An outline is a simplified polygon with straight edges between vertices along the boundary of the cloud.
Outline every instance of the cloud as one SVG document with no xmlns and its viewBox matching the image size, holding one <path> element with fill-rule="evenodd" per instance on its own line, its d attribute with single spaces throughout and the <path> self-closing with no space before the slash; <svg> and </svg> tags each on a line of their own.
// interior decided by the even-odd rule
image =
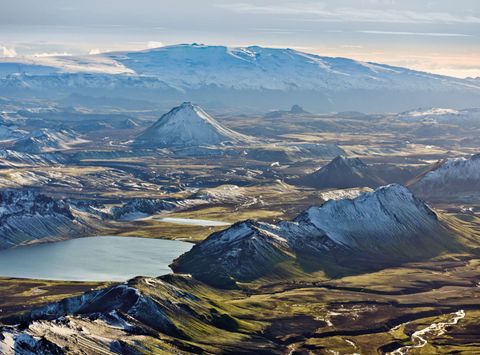
<svg viewBox="0 0 480 355">
<path fill-rule="evenodd" d="M 442 12 L 426 12 L 392 9 L 388 9 L 364 8 L 364 9 L 348 7 L 328 8 L 323 3 L 302 1 L 298 2 L 289 1 L 277 4 L 263 5 L 259 5 L 251 3 L 238 3 L 218 4 L 215 6 L 239 13 L 297 16 L 310 17 L 310 20 L 327 21 L 366 22 L 399 23 L 441 23 L 445 24 L 450 23 L 480 23 L 480 17 L 473 15 L 464 15 Z"/>
<path fill-rule="evenodd" d="M 394 0 L 368 0 L 368 2 L 377 5 L 393 5 L 397 2 Z"/>
<path fill-rule="evenodd" d="M 89 52 L 89 55 L 96 55 L 101 53 L 100 49 L 96 48 L 93 48 L 95 49 L 91 49 Z"/>
<path fill-rule="evenodd" d="M 363 48 L 363 46 L 359 45 L 350 45 L 346 44 L 348 45 L 343 45 L 341 46 L 342 48 L 357 49 Z"/>
<path fill-rule="evenodd" d="M 397 31 L 387 31 L 367 30 L 357 31 L 360 33 L 370 34 L 389 35 L 395 35 L 418 36 L 427 36 L 448 37 L 470 37 L 472 36 L 468 34 L 452 33 L 428 32 L 419 32 Z"/>
<path fill-rule="evenodd" d="M 15 48 L 12 47 L 0 46 L 1 53 L 2 53 L 1 57 L 5 57 L 9 58 L 18 56 L 16 51 Z"/>
<path fill-rule="evenodd" d="M 71 56 L 71 54 L 66 52 L 43 52 L 41 53 L 34 53 L 33 56 L 36 57 L 49 57 L 66 56 Z"/>
<path fill-rule="evenodd" d="M 161 42 L 157 41 L 150 41 L 147 43 L 147 47 L 150 49 L 159 48 L 159 47 L 163 47 L 165 45 Z"/>
</svg>

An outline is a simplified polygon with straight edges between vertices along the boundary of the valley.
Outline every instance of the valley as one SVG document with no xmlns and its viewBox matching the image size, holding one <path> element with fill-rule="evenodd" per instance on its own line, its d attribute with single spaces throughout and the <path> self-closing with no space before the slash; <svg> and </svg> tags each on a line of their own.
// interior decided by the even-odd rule
<svg viewBox="0 0 480 355">
<path fill-rule="evenodd" d="M 28 333 L 55 344 L 69 344 L 70 351 L 111 351 L 112 344 L 121 344 L 119 352 L 174 351 L 181 353 L 253 353 L 260 350 L 266 353 L 328 353 L 333 350 L 343 353 L 388 353 L 416 343 L 411 341 L 412 334 L 427 328 L 432 324 L 451 321 L 451 315 L 463 310 L 466 316 L 439 333 L 427 334 L 427 343 L 420 350 L 430 353 L 457 352 L 474 352 L 477 347 L 478 324 L 478 259 L 466 261 L 462 256 L 447 256 L 431 262 L 416 263 L 366 274 L 329 281 L 313 282 L 277 282 L 261 287 L 252 288 L 245 284 L 241 289 L 227 291 L 213 289 L 186 277 L 139 278 L 129 281 L 128 286 L 139 290 L 144 297 L 153 297 L 180 331 L 170 331 L 157 328 L 164 316 L 151 314 L 153 310 L 130 312 L 128 306 L 114 306 L 123 298 L 112 292 L 101 304 L 80 310 L 64 308 L 57 314 L 71 314 L 59 320 L 50 320 L 54 315 L 43 316 L 40 310 L 36 312 L 35 319 L 28 327 Z M 39 287 L 48 291 L 50 303 L 60 297 L 54 293 L 62 285 L 58 283 L 49 288 Z M 117 319 L 111 318 L 105 306 L 121 310 Z M 8 324 L 17 320 L 9 318 L 15 311 L 4 310 L 4 322 Z M 101 308 L 104 315 L 94 315 Z M 68 292 L 74 292 L 74 288 L 63 288 Z M 100 340 L 92 334 L 102 334 Z M 162 303 L 172 301 L 175 306 Z M 2 332 L 7 333 L 9 328 L 4 327 Z M 34 295 L 32 299 L 37 300 L 40 296 Z"/>
<path fill-rule="evenodd" d="M 429 107 L 400 111 L 378 106 L 370 112 L 332 110 L 340 105 L 333 99 L 351 87 L 379 92 L 392 83 L 403 89 L 418 85 L 433 91 L 477 94 L 477 85 L 462 79 L 444 78 L 439 90 L 435 83 L 442 77 L 392 67 L 260 47 L 232 48 L 197 45 L 181 45 L 154 50 L 114 53 L 81 59 L 54 57 L 24 64 L 25 74 L 0 76 L 0 80 L 0 151 L 0 354 L 35 354 L 423 354 L 448 353 L 475 354 L 480 346 L 480 160 L 479 156 L 480 110 L 473 108 Z M 339 91 L 322 110 L 309 99 L 297 101 L 303 92 L 333 82 Z M 259 82 L 289 99 L 246 105 L 245 101 L 259 89 Z M 238 106 L 216 97 L 209 101 L 206 94 L 223 88 L 224 96 L 231 90 L 243 91 Z M 196 64 L 188 62 L 189 76 L 175 59 L 193 54 L 205 68 L 202 82 Z M 237 71 L 230 77 L 222 71 L 213 76 L 211 61 Z M 181 102 L 190 90 L 204 90 L 196 102 Z M 286 69 L 281 81 L 270 67 L 272 62 Z M 288 93 L 292 81 L 304 89 Z M 59 98 L 54 92 L 67 87 L 70 92 Z M 8 60 L 2 59 L 0 69 L 8 71 Z"/>
</svg>

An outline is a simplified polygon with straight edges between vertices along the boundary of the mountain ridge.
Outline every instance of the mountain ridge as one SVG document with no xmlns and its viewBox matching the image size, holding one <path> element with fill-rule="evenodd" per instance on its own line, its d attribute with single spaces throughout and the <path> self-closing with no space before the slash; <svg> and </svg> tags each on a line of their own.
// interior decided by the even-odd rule
<svg viewBox="0 0 480 355">
<path fill-rule="evenodd" d="M 322 271 L 329 275 L 364 271 L 432 257 L 444 251 L 460 251 L 463 247 L 438 217 L 435 212 L 403 186 L 392 184 L 361 195 L 353 199 L 331 200 L 318 207 L 311 207 L 292 220 L 271 224 L 249 220 L 237 223 L 225 230 L 213 234 L 174 261 L 170 267 L 176 272 L 190 273 L 199 280 L 219 286 L 233 287 L 237 281 L 248 282 L 264 277 L 288 277 L 288 275 Z"/>
<path fill-rule="evenodd" d="M 146 99 L 160 96 L 157 92 L 162 92 L 163 101 L 186 99 L 202 103 L 211 102 L 213 95 L 218 96 L 212 102 L 227 105 L 249 103 L 249 107 L 268 108 L 280 99 L 308 107 L 349 110 L 378 109 L 409 109 L 413 105 L 430 105 L 473 106 L 480 95 L 480 85 L 475 81 L 444 76 L 376 63 L 364 62 L 346 58 L 324 57 L 291 49 L 265 48 L 257 46 L 242 47 L 213 46 L 193 44 L 182 44 L 141 51 L 126 51 L 76 57 L 10 58 L 0 60 L 0 95 L 20 92 L 41 91 L 43 95 L 58 95 L 53 91 L 63 87 L 66 94 L 76 92 L 81 88 L 90 88 L 102 94 L 131 94 L 133 90 L 143 92 Z M 390 97 L 395 94 L 410 100 L 409 107 L 395 103 Z M 345 93 L 349 96 L 348 104 L 344 101 Z M 261 101 L 258 92 L 263 92 Z"/>
</svg>

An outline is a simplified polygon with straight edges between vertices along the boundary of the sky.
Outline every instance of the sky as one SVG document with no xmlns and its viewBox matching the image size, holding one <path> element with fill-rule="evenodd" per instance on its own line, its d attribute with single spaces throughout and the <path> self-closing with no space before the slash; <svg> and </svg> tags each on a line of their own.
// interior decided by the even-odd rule
<svg viewBox="0 0 480 355">
<path fill-rule="evenodd" d="M 480 0 L 292 0 L 127 0 L 0 0 L 0 57 L 97 54 L 101 52 L 123 50 L 138 50 L 180 43 L 197 43 L 236 46 L 257 45 L 275 47 L 286 47 L 326 56 L 339 56 L 394 65 L 459 77 L 480 77 Z"/>
</svg>

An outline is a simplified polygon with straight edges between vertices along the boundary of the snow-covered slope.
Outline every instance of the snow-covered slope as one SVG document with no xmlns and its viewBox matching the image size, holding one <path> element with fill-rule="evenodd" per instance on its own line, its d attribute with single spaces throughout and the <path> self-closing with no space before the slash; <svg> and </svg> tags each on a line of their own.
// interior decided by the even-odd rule
<svg viewBox="0 0 480 355">
<path fill-rule="evenodd" d="M 15 140 L 20 138 L 28 134 L 28 132 L 24 131 L 13 125 L 7 125 L 0 122 L 0 142 L 6 142 Z"/>
<path fill-rule="evenodd" d="M 211 145 L 217 145 L 223 143 L 235 144 L 253 142 L 252 138 L 236 132 L 221 125 L 201 108 L 197 105 L 187 102 L 173 109 L 161 117 L 156 123 L 146 130 L 136 139 L 135 144 L 139 146 L 152 147 L 185 147 Z"/>
<path fill-rule="evenodd" d="M 404 107 L 398 103 L 394 106 L 389 97 L 394 92 L 410 99 L 409 104 L 460 104 L 465 107 L 472 106 L 480 94 L 480 84 L 476 81 L 448 77 L 379 64 L 363 62 L 345 58 L 324 57 L 288 49 L 264 48 L 256 46 L 246 47 L 234 47 L 182 44 L 143 51 L 107 53 L 89 56 L 74 57 L 24 58 L 5 58 L 0 61 L 0 90 L 2 94 L 22 90 L 33 90 L 54 95 L 62 89 L 71 93 L 80 88 L 89 88 L 110 92 L 121 89 L 161 90 L 165 93 L 156 97 L 172 99 L 169 95 L 191 99 L 195 95 L 195 101 L 211 102 L 217 100 L 211 95 L 229 92 L 218 101 L 249 102 L 251 106 L 263 101 L 268 108 L 282 97 L 286 102 L 318 107 L 327 106 L 342 110 L 362 109 L 369 106 L 364 100 L 384 102 L 385 106 Z M 258 95 L 259 92 L 275 92 L 281 96 Z M 349 92 L 350 101 L 346 102 L 343 95 L 337 94 Z M 360 95 L 361 90 L 365 90 L 370 94 Z M 371 95 L 370 91 L 378 92 L 379 96 Z"/>
<path fill-rule="evenodd" d="M 467 158 L 461 158 L 447 159 L 436 164 L 433 169 L 425 174 L 412 184 L 411 187 L 417 193 L 421 195 L 436 198 L 450 198 L 455 197 L 460 198 L 460 195 L 470 195 L 473 197 L 480 198 L 480 153 Z"/>
<path fill-rule="evenodd" d="M 49 241 L 82 236 L 92 232 L 90 228 L 83 224 L 81 220 L 78 220 L 68 205 L 63 200 L 56 200 L 27 189 L 19 190 L 4 190 L 0 191 L 0 249 L 7 248 L 23 244 L 39 241 Z"/>
<path fill-rule="evenodd" d="M 293 258 L 292 252 L 286 238 L 282 234 L 283 230 L 279 229 L 275 232 L 276 226 L 248 220 L 243 222 L 237 223 L 224 231 L 215 233 L 199 244 L 194 246 L 191 251 L 181 256 L 172 263 L 171 268 L 176 272 L 186 272 L 201 280 L 217 285 L 231 285 L 234 280 L 253 280 L 273 270 L 276 264 Z"/>
<path fill-rule="evenodd" d="M 332 267 L 354 271 L 379 268 L 388 265 L 395 265 L 406 261 L 427 258 L 446 250 L 456 250 L 460 248 L 455 239 L 444 227 L 432 210 L 404 187 L 399 185 L 389 185 L 361 195 L 355 199 L 331 200 L 318 207 L 312 207 L 301 214 L 291 222 L 281 222 L 276 225 L 251 221 L 238 223 L 224 231 L 215 233 L 173 262 L 172 267 L 174 271 L 191 273 L 194 277 L 216 284 L 228 285 L 236 280 L 248 281 L 273 273 L 278 275 L 288 272 L 299 272 L 298 267 L 305 263 L 309 264 L 311 268 L 328 272 Z"/>
<path fill-rule="evenodd" d="M 480 121 L 480 109 L 476 108 L 459 110 L 448 108 L 431 108 L 427 109 L 418 109 L 404 112 L 397 115 L 397 119 L 408 122 L 426 122 L 449 123 L 463 123 L 467 121 L 478 122 Z"/>
<path fill-rule="evenodd" d="M 13 149 L 20 152 L 31 153 L 42 153 L 68 149 L 74 146 L 86 142 L 86 140 L 82 139 L 79 134 L 71 130 L 62 129 L 60 130 L 56 130 L 44 128 L 29 134 L 25 137 L 18 140 L 14 143 Z"/>
<path fill-rule="evenodd" d="M 323 57 L 290 49 L 263 48 L 258 46 L 244 47 L 232 47 L 191 44 L 182 44 L 143 51 L 131 52 L 119 52 L 77 57 L 44 57 L 3 59 L 0 63 L 0 74 L 6 75 L 15 73 L 36 75 L 41 74 L 79 73 L 126 74 L 157 78 L 171 87 L 184 89 L 199 88 L 210 85 L 239 89 L 257 89 L 287 90 L 298 88 L 319 90 L 334 87 L 338 89 L 386 87 L 393 85 L 411 89 L 420 84 L 425 88 L 436 88 L 439 82 L 451 86 L 475 86 L 471 82 L 379 64 L 362 62 L 344 58 Z"/>
<path fill-rule="evenodd" d="M 393 252 L 392 248 L 400 247 L 396 253 L 404 254 L 403 246 L 407 245 L 414 246 L 418 243 L 419 252 L 421 253 L 422 238 L 426 237 L 438 228 L 438 220 L 436 214 L 424 203 L 413 196 L 411 192 L 401 185 L 389 185 L 370 192 L 366 193 L 352 200 L 347 199 L 339 200 L 331 200 L 319 207 L 312 207 L 296 218 L 294 222 L 301 228 L 307 223 L 322 231 L 336 244 L 368 253 L 385 253 Z M 416 255 L 416 251 L 409 248 L 404 256 L 407 257 Z"/>
<path fill-rule="evenodd" d="M 121 206 L 116 206 L 111 209 L 111 214 L 114 219 L 125 220 L 130 220 L 140 218 L 148 217 L 156 214 L 173 211 L 174 210 L 180 210 L 198 205 L 207 203 L 208 202 L 200 199 L 178 199 L 174 198 L 154 199 L 138 198 L 131 200 Z"/>
<path fill-rule="evenodd" d="M 68 160 L 60 154 L 56 153 L 34 154 L 25 153 L 6 149 L 0 149 L 0 167 L 18 167 L 28 165 L 33 165 L 37 166 L 59 164 L 65 163 Z"/>
<path fill-rule="evenodd" d="M 380 177 L 376 176 L 374 172 L 358 158 L 348 158 L 344 156 L 338 156 L 329 163 L 316 171 L 299 179 L 298 182 L 305 185 L 320 188 L 340 188 L 363 187 L 377 187 L 385 183 Z"/>
</svg>

